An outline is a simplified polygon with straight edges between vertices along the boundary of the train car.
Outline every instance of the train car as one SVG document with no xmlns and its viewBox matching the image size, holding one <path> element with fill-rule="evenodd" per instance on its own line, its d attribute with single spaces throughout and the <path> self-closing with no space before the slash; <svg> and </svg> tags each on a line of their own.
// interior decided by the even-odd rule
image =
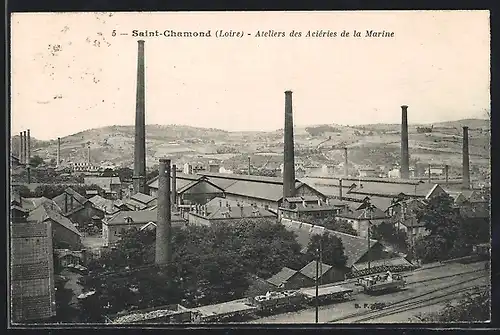
<svg viewBox="0 0 500 335">
<path fill-rule="evenodd" d="M 249 299 L 249 303 L 257 307 L 259 313 L 267 313 L 265 314 L 276 312 L 280 310 L 298 310 L 304 305 L 306 301 L 306 297 L 300 291 L 294 290 L 288 290 L 290 291 L 276 292 L 267 292 L 267 294 L 254 297 Z"/>
<path fill-rule="evenodd" d="M 362 286 L 365 292 L 370 294 L 373 293 L 380 293 L 402 289 L 406 286 L 406 282 L 402 276 L 398 274 L 394 274 L 388 271 L 384 274 L 380 274 L 358 279 L 357 285 Z"/>
</svg>

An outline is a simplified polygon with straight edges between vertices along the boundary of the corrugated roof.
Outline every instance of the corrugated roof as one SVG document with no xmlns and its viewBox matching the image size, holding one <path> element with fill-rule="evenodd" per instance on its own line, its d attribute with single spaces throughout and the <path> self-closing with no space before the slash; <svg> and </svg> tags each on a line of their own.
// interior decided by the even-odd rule
<svg viewBox="0 0 500 335">
<path fill-rule="evenodd" d="M 292 222 L 286 219 L 281 219 L 286 229 L 295 233 L 297 241 L 302 247 L 303 253 L 307 248 L 309 242 L 313 235 L 321 235 L 326 232 L 338 237 L 341 240 L 344 247 L 344 253 L 347 258 L 346 266 L 350 267 L 365 255 L 368 250 L 367 239 L 342 233 L 305 223 L 300 223 L 296 221 Z M 371 239 L 370 247 L 374 248 L 379 242 L 376 240 Z"/>
<path fill-rule="evenodd" d="M 300 273 L 311 279 L 315 280 L 316 278 L 316 265 L 318 262 L 318 271 L 319 277 L 321 277 L 328 271 L 333 267 L 329 265 L 324 263 L 320 263 L 315 260 L 313 260 L 308 264 L 301 269 Z"/>
<path fill-rule="evenodd" d="M 176 189 L 178 190 L 193 181 L 198 180 L 202 178 L 202 176 L 198 175 L 186 174 L 177 172 L 176 175 Z M 158 189 L 158 176 L 156 176 L 156 177 L 147 182 L 148 187 L 155 189 Z"/>
<path fill-rule="evenodd" d="M 209 179 L 215 178 L 219 178 L 233 180 L 245 181 L 249 181 L 261 183 L 270 183 L 283 184 L 283 179 L 280 177 L 272 177 L 260 176 L 250 175 L 234 174 L 230 174 L 210 172 L 204 172 L 206 171 L 198 173 L 198 175 L 209 177 Z"/>
<path fill-rule="evenodd" d="M 285 283 L 298 272 L 298 271 L 291 269 L 287 267 L 283 267 L 279 272 L 271 277 L 266 281 L 277 287 Z"/>
<path fill-rule="evenodd" d="M 157 222 L 157 210 L 140 210 L 138 211 L 122 211 L 117 213 L 110 218 L 104 221 L 108 225 L 133 224 L 146 224 L 150 222 Z M 177 221 L 185 221 L 181 217 L 177 215 L 172 213 L 171 218 L 172 222 Z M 126 218 L 130 218 L 132 222 L 128 223 Z"/>
<path fill-rule="evenodd" d="M 83 236 L 78 230 L 74 224 L 67 218 L 62 215 L 49 203 L 45 203 L 40 206 L 34 210 L 30 212 L 30 214 L 27 219 L 28 222 L 32 222 L 41 223 L 49 219 L 57 223 L 76 234 L 79 236 Z"/>
</svg>

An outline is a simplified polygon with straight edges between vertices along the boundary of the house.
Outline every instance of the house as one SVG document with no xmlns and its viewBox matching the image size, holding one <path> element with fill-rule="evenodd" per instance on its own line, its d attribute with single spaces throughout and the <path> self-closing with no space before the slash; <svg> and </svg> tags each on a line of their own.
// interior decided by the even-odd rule
<svg viewBox="0 0 500 335">
<path fill-rule="evenodd" d="M 139 210 L 137 211 L 125 211 L 119 212 L 108 218 L 103 219 L 102 224 L 102 237 L 104 241 L 104 245 L 111 245 L 117 242 L 120 238 L 120 234 L 131 228 L 135 228 L 139 230 L 150 223 L 157 223 L 157 210 Z M 180 227 L 184 226 L 186 222 L 179 215 L 171 214 L 171 227 Z"/>
<path fill-rule="evenodd" d="M 135 210 L 135 206 L 127 204 L 128 203 L 121 201 L 123 200 L 118 199 L 113 202 L 113 206 L 120 211 L 130 211 Z"/>
<path fill-rule="evenodd" d="M 155 206 L 157 202 L 157 198 L 143 193 L 138 192 L 125 201 L 125 202 L 129 208 L 130 207 L 136 210 L 142 210 Z"/>
<path fill-rule="evenodd" d="M 371 238 L 369 244 L 367 238 L 363 238 L 358 236 L 354 236 L 327 229 L 320 226 L 316 226 L 303 222 L 286 219 L 282 219 L 281 222 L 288 231 L 295 233 L 297 241 L 302 247 L 301 252 L 306 253 L 309 242 L 314 235 L 321 235 L 325 233 L 331 234 L 337 237 L 341 240 L 344 247 L 344 253 L 347 258 L 346 264 L 346 268 L 350 269 L 354 264 L 361 263 L 368 260 L 375 260 L 388 258 L 389 255 L 384 246 L 378 241 Z"/>
<path fill-rule="evenodd" d="M 81 265 L 85 263 L 85 257 L 84 253 L 85 252 L 66 249 L 54 249 L 54 255 L 56 258 L 54 261 L 61 267 L 66 267 L 70 264 Z"/>
<path fill-rule="evenodd" d="M 314 281 L 300 272 L 287 267 L 283 267 L 280 271 L 267 280 L 267 282 L 277 288 L 288 290 L 291 290 L 314 285 Z"/>
<path fill-rule="evenodd" d="M 285 199 L 284 206 L 279 208 L 278 215 L 279 218 L 283 217 L 298 220 L 311 217 L 322 218 L 332 215 L 336 215 L 349 209 L 346 203 L 335 199 L 327 199 L 323 202 L 315 196 L 302 196 L 300 197 L 290 197 Z"/>
<path fill-rule="evenodd" d="M 231 202 L 221 198 L 216 198 L 205 205 L 201 206 L 196 206 L 194 210 L 188 214 L 188 220 L 190 224 L 201 225 L 209 225 L 220 222 L 250 221 L 275 220 L 277 215 L 264 208 L 259 207 L 255 204 L 245 204 L 236 202 L 236 207 L 233 200 Z"/>
<path fill-rule="evenodd" d="M 55 284 L 53 261 L 51 222 L 42 222 L 40 223 L 21 223 L 11 224 L 10 245 L 10 305 L 11 319 L 13 323 L 40 322 L 48 321 L 56 315 Z"/>
<path fill-rule="evenodd" d="M 52 200 L 45 197 L 40 197 L 38 198 L 21 198 L 21 201 L 20 206 L 25 209 L 29 211 L 31 211 L 39 206 L 44 203 L 48 203 L 52 202 Z"/>
<path fill-rule="evenodd" d="M 327 264 L 313 260 L 301 269 L 300 273 L 309 278 L 314 284 L 316 279 L 316 267 L 318 264 L 318 280 L 319 284 L 326 284 L 339 281 L 343 281 L 345 279 L 345 275 L 346 271 L 343 269 L 337 269 Z"/>
<path fill-rule="evenodd" d="M 376 169 L 372 168 L 362 168 L 360 169 L 359 170 L 359 176 L 362 177 L 377 177 L 379 176 L 379 172 Z"/>
<path fill-rule="evenodd" d="M 204 205 L 212 199 L 216 197 L 224 197 L 224 190 L 220 187 L 211 182 L 205 177 L 197 175 L 189 175 L 181 173 L 176 173 L 176 177 L 175 182 L 177 205 L 196 205 L 194 204 Z M 147 183 L 150 191 L 150 195 L 156 197 L 158 190 L 158 177 L 156 177 Z M 173 189 L 174 182 L 172 177 L 171 180 L 171 189 Z"/>
<path fill-rule="evenodd" d="M 260 207 L 264 207 L 277 212 L 283 201 L 283 179 L 278 177 L 269 177 L 249 175 L 225 174 L 204 172 L 199 174 L 207 178 L 207 180 L 224 190 L 225 198 L 236 201 L 246 203 L 255 204 Z M 296 179 L 295 188 L 296 196 L 303 196 L 307 195 L 316 196 L 324 202 L 327 199 L 325 195 L 308 185 Z"/>
<path fill-rule="evenodd" d="M 111 197 L 117 199 L 121 198 L 121 191 L 122 185 L 121 181 L 119 177 L 104 177 L 84 177 L 84 185 L 96 185 L 103 189 L 106 195 Z"/>
<path fill-rule="evenodd" d="M 52 232 L 54 242 L 54 246 L 62 247 L 74 250 L 80 250 L 82 246 L 81 241 L 82 234 L 78 230 L 71 220 L 61 214 L 55 204 L 51 203 L 44 203 L 29 213 L 27 220 L 30 223 L 38 223 L 51 222 Z"/>
<path fill-rule="evenodd" d="M 372 227 L 380 224 L 380 223 L 388 221 L 390 219 L 388 215 L 377 207 L 374 207 L 372 211 L 368 210 L 365 208 L 359 207 L 361 208 L 354 211 L 350 211 L 338 214 L 337 217 L 339 221 L 343 221 L 351 224 L 353 228 L 357 232 L 360 237 L 367 237 L 368 231 L 368 226 Z"/>
<path fill-rule="evenodd" d="M 17 205 L 11 205 L 10 210 L 10 218 L 12 223 L 26 222 L 26 220 L 29 214 L 29 210 L 23 208 Z"/>
<path fill-rule="evenodd" d="M 57 205 L 61 211 L 62 215 L 68 218 L 72 221 L 76 223 L 80 226 L 91 222 L 94 215 L 99 215 L 99 211 L 94 208 L 92 203 L 86 198 L 75 191 L 71 187 L 67 187 L 63 193 L 57 196 L 52 199 Z"/>
</svg>

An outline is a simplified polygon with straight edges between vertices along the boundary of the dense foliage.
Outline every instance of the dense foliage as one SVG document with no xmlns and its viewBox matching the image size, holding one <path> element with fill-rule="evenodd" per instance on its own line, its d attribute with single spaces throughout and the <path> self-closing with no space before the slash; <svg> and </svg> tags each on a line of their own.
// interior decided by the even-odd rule
<svg viewBox="0 0 500 335">
<path fill-rule="evenodd" d="M 344 268 L 347 260 L 347 258 L 344 254 L 344 249 L 341 240 L 337 237 L 332 234 L 326 233 L 322 235 L 314 235 L 311 239 L 308 245 L 306 254 L 310 256 L 311 260 L 320 257 L 323 263 L 333 266 L 337 268 Z"/>
<path fill-rule="evenodd" d="M 405 251 L 407 248 L 407 233 L 403 229 L 399 229 L 394 223 L 387 222 L 383 222 L 375 226 L 371 227 L 371 237 L 374 239 L 383 241 L 395 247 L 401 251 Z"/>
<path fill-rule="evenodd" d="M 94 260 L 88 267 L 92 274 L 83 278 L 82 284 L 86 290 L 97 290 L 92 303 L 82 302 L 82 318 L 95 319 L 100 313 L 95 314 L 87 308 L 101 308 L 107 315 L 136 307 L 143 308 L 173 303 L 181 303 L 186 306 L 202 305 L 235 299 L 242 297 L 249 286 L 249 278 L 252 274 L 266 279 L 300 257 L 300 245 L 296 242 L 294 234 L 288 231 L 282 226 L 271 221 L 256 223 L 249 221 L 211 225 L 209 226 L 188 226 L 182 229 L 173 229 L 172 242 L 172 262 L 168 268 L 159 269 L 153 266 L 139 271 L 126 271 L 142 266 L 154 264 L 154 250 L 155 232 L 148 230 L 139 231 L 134 229 L 125 232 L 116 248 L 103 253 L 100 259 Z M 102 276 L 110 271 L 121 271 L 116 275 Z"/>
<path fill-rule="evenodd" d="M 427 236 L 419 238 L 415 241 L 415 251 L 418 258 L 422 259 L 423 262 L 429 262 L 461 257 L 469 255 L 472 250 L 472 246 L 477 243 L 487 242 L 489 239 L 489 224 L 488 220 L 477 220 L 465 217 L 461 215 L 459 210 L 453 206 L 453 200 L 447 195 L 432 198 L 428 201 L 425 207 L 417 212 L 417 221 L 425 223 L 425 227 L 431 233 Z"/>
<path fill-rule="evenodd" d="M 73 185 L 49 184 L 45 184 L 36 187 L 34 191 L 31 191 L 28 187 L 24 186 L 20 186 L 16 188 L 20 196 L 24 198 L 32 198 L 45 197 L 51 199 L 63 193 L 67 187 L 71 187 L 75 191 L 83 196 L 85 196 L 87 190 L 97 190 L 99 195 L 104 195 L 104 190 L 100 186 L 96 185 Z"/>
</svg>

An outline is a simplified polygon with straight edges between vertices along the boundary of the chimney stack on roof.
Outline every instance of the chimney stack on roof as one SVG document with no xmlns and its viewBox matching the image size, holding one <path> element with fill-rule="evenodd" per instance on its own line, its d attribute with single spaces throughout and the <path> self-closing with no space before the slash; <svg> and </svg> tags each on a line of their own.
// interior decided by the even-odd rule
<svg viewBox="0 0 500 335">
<path fill-rule="evenodd" d="M 137 77 L 136 108 L 135 131 L 134 171 L 134 192 L 146 193 L 146 164 L 145 141 L 145 88 L 144 41 L 139 39 L 138 44 L 138 54 Z M 170 171 L 170 166 L 168 168 Z"/>
<path fill-rule="evenodd" d="M 470 181 L 469 160 L 469 150 L 468 127 L 464 125 L 463 130 L 463 161 L 462 166 L 463 170 L 462 175 L 462 181 L 463 185 L 462 185 L 464 189 L 470 189 Z"/>
<path fill-rule="evenodd" d="M 159 164 L 158 190 L 157 211 L 156 245 L 155 256 L 155 263 L 158 265 L 165 265 L 169 264 L 171 257 L 170 243 L 171 237 L 171 215 L 170 192 L 170 174 L 171 165 L 169 159 L 160 159 Z"/>
<path fill-rule="evenodd" d="M 284 137 L 284 159 L 283 182 L 283 199 L 294 196 L 295 192 L 295 177 L 294 154 L 294 140 L 293 119 L 292 96 L 292 91 L 285 91 L 285 114 Z"/>
<path fill-rule="evenodd" d="M 409 158 L 408 135 L 408 125 L 407 112 L 408 106 L 405 105 L 401 106 L 402 112 L 401 135 L 401 179 L 409 179 Z"/>
</svg>

